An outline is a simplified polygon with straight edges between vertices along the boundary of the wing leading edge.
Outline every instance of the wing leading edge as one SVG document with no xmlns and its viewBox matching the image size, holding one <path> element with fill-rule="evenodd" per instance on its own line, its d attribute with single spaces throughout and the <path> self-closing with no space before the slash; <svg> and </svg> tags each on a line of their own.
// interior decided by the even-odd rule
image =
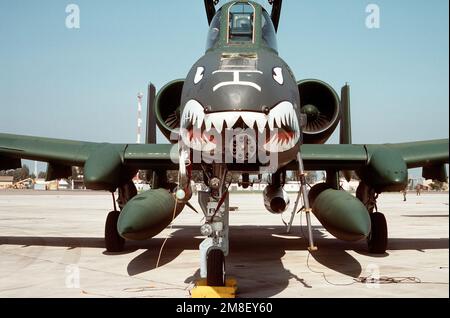
<svg viewBox="0 0 450 318">
<path fill-rule="evenodd" d="M 112 171 L 104 171 L 106 175 L 124 168 L 131 169 L 177 169 L 177 147 L 169 144 L 115 144 L 87 142 L 7 134 L 0 134 L 0 170 L 13 169 L 21 165 L 19 159 L 27 159 L 48 162 L 56 168 L 60 167 L 83 166 L 87 163 L 93 170 L 103 168 L 109 160 Z M 370 167 L 384 167 L 388 171 L 390 163 L 397 162 L 399 167 L 410 168 L 424 167 L 424 175 L 437 179 L 443 179 L 442 173 L 449 160 L 449 139 L 436 140 L 377 145 L 315 145 L 307 144 L 300 146 L 306 170 L 366 170 Z M 296 167 L 294 162 L 291 167 Z"/>
</svg>

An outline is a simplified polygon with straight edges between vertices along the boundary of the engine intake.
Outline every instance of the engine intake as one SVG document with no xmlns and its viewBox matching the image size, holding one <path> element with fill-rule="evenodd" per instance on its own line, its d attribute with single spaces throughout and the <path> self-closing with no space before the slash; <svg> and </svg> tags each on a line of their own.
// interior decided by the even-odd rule
<svg viewBox="0 0 450 318">
<path fill-rule="evenodd" d="M 175 80 L 165 85 L 158 93 L 155 100 L 155 110 L 157 126 L 168 140 L 172 143 L 177 143 L 177 138 L 178 130 L 180 127 L 180 112 L 181 98 L 184 80 L 181 79 Z"/>
<path fill-rule="evenodd" d="M 340 118 L 340 101 L 338 96 L 334 89 L 328 84 L 322 81 L 313 79 L 299 81 L 297 84 L 300 96 L 301 112 L 307 116 L 307 122 L 303 129 L 303 133 L 304 143 L 311 144 L 324 144 L 335 130 Z"/>
</svg>

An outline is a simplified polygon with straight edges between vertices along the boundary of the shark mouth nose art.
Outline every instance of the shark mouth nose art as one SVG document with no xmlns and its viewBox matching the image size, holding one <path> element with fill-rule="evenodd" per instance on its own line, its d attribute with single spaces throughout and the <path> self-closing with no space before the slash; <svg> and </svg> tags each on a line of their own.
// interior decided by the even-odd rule
<svg viewBox="0 0 450 318">
<path fill-rule="evenodd" d="M 185 144 L 195 150 L 200 151 L 211 151 L 217 148 L 213 135 L 219 136 L 228 129 L 251 129 L 258 133 L 264 137 L 259 146 L 265 150 L 271 152 L 282 152 L 292 149 L 297 143 L 300 136 L 300 131 L 298 118 L 292 103 L 285 101 L 278 104 L 270 110 L 268 114 L 260 112 L 246 111 L 228 111 L 209 113 L 205 113 L 202 105 L 195 100 L 189 100 L 185 106 L 181 118 L 182 139 Z"/>
</svg>

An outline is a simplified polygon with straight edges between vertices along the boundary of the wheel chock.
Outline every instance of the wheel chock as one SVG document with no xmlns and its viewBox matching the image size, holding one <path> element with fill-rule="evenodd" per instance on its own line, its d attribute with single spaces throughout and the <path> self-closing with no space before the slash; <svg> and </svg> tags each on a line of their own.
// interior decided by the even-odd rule
<svg viewBox="0 0 450 318">
<path fill-rule="evenodd" d="M 224 286 L 206 286 L 206 279 L 201 279 L 196 282 L 196 286 L 191 290 L 191 297 L 194 298 L 235 298 L 237 289 L 237 280 L 233 278 L 227 278 Z"/>
</svg>

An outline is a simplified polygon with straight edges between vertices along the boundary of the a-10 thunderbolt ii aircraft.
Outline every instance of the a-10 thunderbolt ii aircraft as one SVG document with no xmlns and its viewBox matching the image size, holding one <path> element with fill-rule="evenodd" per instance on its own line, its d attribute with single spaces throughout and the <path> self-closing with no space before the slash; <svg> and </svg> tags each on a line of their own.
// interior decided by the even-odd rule
<svg viewBox="0 0 450 318">
<path fill-rule="evenodd" d="M 126 240 L 148 240 L 162 231 L 182 210 L 192 196 L 190 183 L 193 170 L 202 171 L 205 188 L 198 193 L 198 200 L 205 216 L 200 232 L 206 237 L 200 245 L 200 273 L 211 287 L 224 285 L 225 269 L 224 257 L 228 254 L 229 186 L 229 172 L 241 173 L 243 187 L 251 185 L 250 176 L 268 174 L 269 183 L 263 193 L 265 207 L 272 213 L 282 213 L 288 209 L 289 199 L 283 188 L 287 173 L 297 174 L 302 184 L 292 211 L 290 226 L 296 212 L 301 209 L 305 212 L 308 230 L 309 250 L 315 250 L 310 218 L 311 211 L 325 228 L 338 239 L 349 241 L 367 240 L 370 253 L 384 253 L 389 242 L 385 216 L 376 210 L 377 195 L 383 192 L 401 191 L 407 184 L 409 168 L 423 167 L 424 178 L 446 181 L 445 165 L 448 161 L 448 139 L 383 145 L 357 145 L 351 143 L 349 87 L 345 84 L 339 96 L 332 87 L 323 81 L 308 79 L 297 81 L 288 65 L 278 56 L 277 33 L 282 1 L 273 0 L 270 14 L 260 5 L 251 1 L 230 1 L 216 11 L 217 1 L 204 0 L 209 25 L 206 52 L 192 67 L 184 80 L 176 80 L 167 84 L 156 95 L 154 86 L 149 84 L 147 131 L 147 144 L 115 144 L 74 141 L 4 134 L 0 134 L 0 170 L 19 168 L 21 158 L 48 162 L 47 180 L 69 177 L 73 166 L 84 166 L 84 182 L 88 189 L 118 192 L 119 211 L 115 208 L 107 215 L 105 229 L 105 244 L 108 251 L 121 251 Z M 339 173 L 349 178 L 351 171 L 355 171 L 361 180 L 355 197 L 340 188 Z M 151 177 L 151 189 L 138 195 L 132 179 L 139 169 L 147 170 Z M 326 170 L 326 181 L 308 190 L 305 180 L 305 170 Z M 340 144 L 324 144 L 340 122 Z M 156 124 L 172 144 L 156 144 Z M 178 170 L 178 183 L 168 183 L 167 170 Z"/>
</svg>

